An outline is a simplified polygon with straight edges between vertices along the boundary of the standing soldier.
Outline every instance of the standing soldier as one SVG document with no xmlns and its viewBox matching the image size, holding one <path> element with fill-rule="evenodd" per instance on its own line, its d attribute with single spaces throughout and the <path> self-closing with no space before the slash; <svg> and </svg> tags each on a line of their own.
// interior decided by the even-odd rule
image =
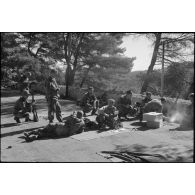
<svg viewBox="0 0 195 195">
<path fill-rule="evenodd" d="M 59 122 L 62 122 L 61 109 L 60 102 L 59 104 L 58 98 L 58 94 L 59 88 L 55 78 L 56 70 L 52 69 L 51 68 L 50 75 L 46 81 L 45 83 L 46 93 L 46 98 L 48 105 L 48 118 L 50 123 L 52 123 L 54 119 L 54 112 L 56 112 L 56 117 Z"/>
<path fill-rule="evenodd" d="M 84 113 L 84 117 L 87 115 L 85 114 L 89 112 L 92 111 L 91 115 L 94 115 L 99 107 L 99 102 L 96 97 L 94 93 L 94 89 L 93 87 L 89 87 L 88 92 L 84 95 L 82 100 L 81 105 L 82 108 Z"/>
<path fill-rule="evenodd" d="M 131 106 L 132 102 L 132 92 L 133 91 L 130 90 L 126 91 L 126 94 L 121 96 L 118 101 L 119 116 L 119 120 L 121 117 L 125 117 L 125 119 L 128 119 L 127 115 L 129 114 L 132 115 L 133 111 L 133 107 Z"/>
</svg>

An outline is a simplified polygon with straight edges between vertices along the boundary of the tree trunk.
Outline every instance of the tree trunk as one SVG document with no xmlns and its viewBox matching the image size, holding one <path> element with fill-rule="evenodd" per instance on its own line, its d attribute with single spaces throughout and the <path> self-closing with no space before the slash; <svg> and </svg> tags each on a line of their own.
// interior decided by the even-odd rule
<svg viewBox="0 0 195 195">
<path fill-rule="evenodd" d="M 158 50 L 160 45 L 161 37 L 162 33 L 157 33 L 155 34 L 156 38 L 155 45 L 154 47 L 153 54 L 150 65 L 147 72 L 146 77 L 146 78 L 141 89 L 141 93 L 146 92 L 147 89 L 149 84 L 149 76 L 153 70 L 155 64 L 157 59 Z"/>
<path fill-rule="evenodd" d="M 90 68 L 88 68 L 85 74 L 84 75 L 84 76 L 80 84 L 80 87 L 81 89 L 86 80 L 89 72 L 90 70 Z"/>
<path fill-rule="evenodd" d="M 69 96 L 69 76 L 70 70 L 69 72 L 70 67 L 68 65 L 67 67 L 65 77 L 65 82 L 66 80 L 65 85 L 66 83 L 66 88 L 65 97 L 68 98 Z"/>
</svg>

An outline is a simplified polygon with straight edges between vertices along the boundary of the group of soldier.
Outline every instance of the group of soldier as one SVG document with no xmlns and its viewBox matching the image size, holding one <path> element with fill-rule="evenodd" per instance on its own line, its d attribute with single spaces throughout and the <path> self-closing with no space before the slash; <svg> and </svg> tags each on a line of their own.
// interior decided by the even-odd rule
<svg viewBox="0 0 195 195">
<path fill-rule="evenodd" d="M 59 101 L 59 87 L 56 81 L 55 77 L 56 73 L 55 69 L 51 69 L 49 76 L 45 81 L 46 97 L 47 102 L 48 106 L 48 114 L 49 124 L 45 128 L 36 130 L 29 133 L 24 133 L 26 141 L 30 141 L 41 138 L 45 137 L 62 136 L 69 136 L 75 134 L 80 133 L 84 131 L 86 127 L 86 117 L 89 112 L 92 115 L 96 115 L 96 120 L 97 128 L 103 130 L 107 127 L 112 129 L 116 129 L 122 126 L 122 117 L 125 120 L 129 120 L 128 116 L 132 116 L 142 121 L 143 117 L 143 113 L 151 112 L 155 112 L 162 113 L 166 116 L 168 111 L 162 106 L 166 104 L 166 98 L 161 98 L 160 100 L 152 99 L 152 94 L 149 92 L 147 92 L 145 98 L 143 98 L 141 102 L 136 102 L 135 105 L 132 105 L 132 98 L 133 94 L 131 90 L 126 91 L 126 92 L 123 96 L 122 94 L 116 103 L 114 99 L 108 99 L 106 93 L 103 94 L 101 98 L 98 99 L 95 95 L 93 87 L 89 87 L 87 93 L 83 97 L 80 104 L 82 110 L 78 111 L 74 111 L 72 115 L 63 119 L 61 112 L 61 107 Z M 21 84 L 21 97 L 17 101 L 14 108 L 14 118 L 17 123 L 21 123 L 20 118 L 25 118 L 25 121 L 30 121 L 30 113 L 33 112 L 33 121 L 38 121 L 38 116 L 34 113 L 36 110 L 36 106 L 34 98 L 34 92 L 32 83 L 29 82 L 29 78 L 30 74 L 28 73 L 24 78 Z M 190 94 L 189 99 L 191 100 L 191 104 L 187 110 L 192 110 L 194 102 L 194 94 Z M 57 123 L 53 123 L 54 118 L 54 114 L 56 114 L 56 117 L 59 122 Z M 28 99 L 31 94 L 33 98 L 30 103 Z M 190 116 L 193 114 L 193 111 L 187 111 Z"/>
</svg>

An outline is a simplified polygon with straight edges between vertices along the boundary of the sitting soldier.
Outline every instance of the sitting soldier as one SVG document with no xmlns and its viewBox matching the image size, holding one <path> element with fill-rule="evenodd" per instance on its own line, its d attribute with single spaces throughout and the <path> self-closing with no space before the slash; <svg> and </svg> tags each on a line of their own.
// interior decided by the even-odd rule
<svg viewBox="0 0 195 195">
<path fill-rule="evenodd" d="M 99 98 L 99 107 L 103 107 L 103 106 L 107 105 L 108 101 L 108 96 L 106 92 L 104 92 Z"/>
<path fill-rule="evenodd" d="M 140 122 L 142 122 L 143 118 L 143 113 L 155 112 L 159 113 L 163 113 L 163 105 L 165 104 L 166 100 L 165 98 L 161 98 L 160 100 L 156 99 L 154 99 L 150 101 L 146 104 L 145 105 L 142 110 L 142 112 L 140 116 Z"/>
<path fill-rule="evenodd" d="M 126 116 L 129 115 L 133 115 L 134 111 L 133 107 L 131 106 L 132 100 L 131 102 L 132 96 L 132 91 L 131 90 L 127 91 L 125 95 L 122 95 L 119 99 L 117 103 L 119 105 L 117 106 L 119 111 L 119 120 L 122 117 L 126 117 L 124 118 L 128 120 L 129 118 Z"/>
<path fill-rule="evenodd" d="M 143 115 L 143 110 L 146 104 L 150 102 L 151 100 L 152 102 L 152 97 L 151 99 L 152 93 L 150 92 L 146 92 L 146 97 L 143 99 L 142 99 L 139 112 L 138 116 L 140 119 L 140 123 L 142 121 Z"/>
<path fill-rule="evenodd" d="M 93 87 L 89 87 L 88 92 L 83 96 L 81 104 L 82 110 L 83 108 L 84 115 L 86 118 L 86 113 L 91 112 L 89 111 L 93 111 L 91 113 L 91 115 L 94 115 L 99 107 L 99 102 L 96 97 L 94 93 L 94 89 Z"/>
<path fill-rule="evenodd" d="M 83 112 L 81 111 L 76 111 L 78 112 L 74 112 L 71 116 L 67 117 L 65 122 L 51 123 L 50 123 L 44 128 L 43 128 L 29 132 L 30 133 L 24 133 L 25 139 L 28 142 L 39 139 L 47 138 L 64 137 L 70 136 L 75 134 L 83 132 L 85 125 L 83 118 Z"/>
<path fill-rule="evenodd" d="M 25 122 L 31 121 L 30 120 L 30 112 L 32 112 L 32 103 L 28 102 L 28 98 L 30 94 L 28 90 L 24 90 L 22 93 L 21 97 L 16 101 L 14 108 L 14 113 L 13 111 L 14 117 L 14 121 L 15 119 L 17 123 L 21 123 L 20 118 L 25 118 Z"/>
<path fill-rule="evenodd" d="M 103 107 L 99 109 L 98 114 L 97 118 L 96 116 L 96 121 L 98 122 L 99 126 L 100 129 L 104 129 L 107 126 L 111 128 L 112 129 L 117 129 L 119 127 L 120 123 L 118 119 L 118 111 L 116 107 L 114 106 L 115 102 L 115 100 L 111 99 L 108 100 L 108 105 Z"/>
<path fill-rule="evenodd" d="M 142 106 L 144 106 L 153 99 L 151 97 L 152 95 L 152 93 L 150 92 L 146 92 L 146 96 L 142 101 Z"/>
</svg>

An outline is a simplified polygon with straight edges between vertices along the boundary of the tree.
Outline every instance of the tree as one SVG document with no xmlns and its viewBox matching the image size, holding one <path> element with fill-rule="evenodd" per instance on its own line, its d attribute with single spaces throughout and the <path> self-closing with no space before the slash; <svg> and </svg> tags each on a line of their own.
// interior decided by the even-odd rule
<svg viewBox="0 0 195 195">
<path fill-rule="evenodd" d="M 48 48 L 44 51 L 48 50 L 45 56 L 52 58 L 61 63 L 66 67 L 65 82 L 66 80 L 66 95 L 68 98 L 68 92 L 69 86 L 74 84 L 75 74 L 84 69 L 90 69 L 85 72 L 85 78 L 87 78 L 88 72 L 94 68 L 102 67 L 106 68 L 107 67 L 116 67 L 117 65 L 122 66 L 119 59 L 123 62 L 128 59 L 123 56 L 124 49 L 119 47 L 122 42 L 122 36 L 109 35 L 111 33 L 49 33 L 48 35 L 49 39 L 48 39 L 50 43 L 44 45 L 48 45 Z M 84 78 L 79 85 L 82 86 L 85 80 Z"/>
<path fill-rule="evenodd" d="M 160 46 L 160 44 L 162 33 L 154 33 L 155 38 L 154 47 L 153 53 L 150 65 L 149 66 L 147 71 L 146 78 L 141 89 L 141 93 L 145 92 L 147 89 L 149 83 L 149 79 L 148 79 L 154 68 L 155 63 L 156 63 L 158 51 Z"/>
<path fill-rule="evenodd" d="M 155 65 L 161 65 L 162 61 L 162 46 L 161 48 L 163 41 L 165 44 L 165 52 L 164 50 L 165 56 L 165 65 L 168 65 L 174 62 L 182 62 L 186 61 L 186 57 L 188 58 L 193 52 L 191 51 L 195 48 L 192 48 L 192 47 L 194 43 L 194 34 L 192 33 L 148 33 L 150 34 L 145 34 L 149 39 L 153 41 L 154 48 L 152 57 L 151 62 L 148 68 L 146 77 L 142 87 L 141 92 L 145 92 L 146 91 L 149 84 L 149 80 L 148 79 L 153 70 Z"/>
</svg>

